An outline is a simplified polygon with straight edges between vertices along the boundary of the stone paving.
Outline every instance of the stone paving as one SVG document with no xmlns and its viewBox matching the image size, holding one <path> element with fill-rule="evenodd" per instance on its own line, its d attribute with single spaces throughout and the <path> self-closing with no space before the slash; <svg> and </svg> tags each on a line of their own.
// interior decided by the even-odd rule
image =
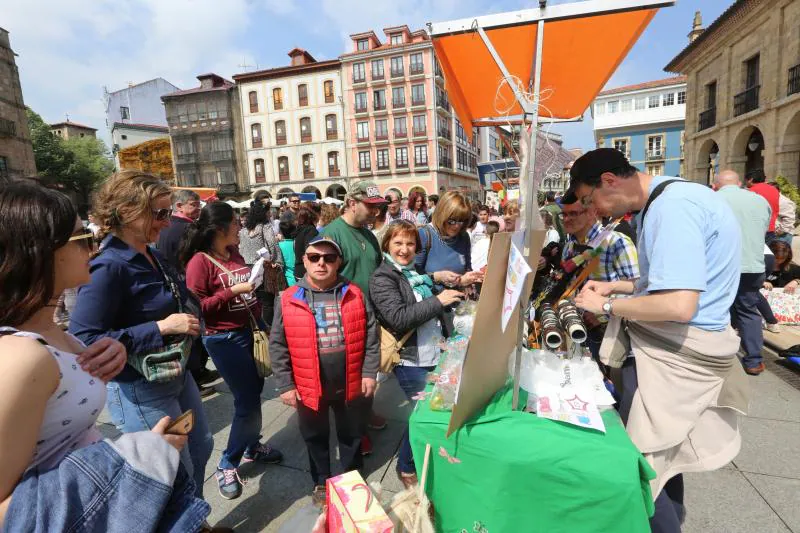
<svg viewBox="0 0 800 533">
<path fill-rule="evenodd" d="M 785 366 L 771 351 L 766 354 L 767 371 L 760 376 L 749 378 L 753 393 L 749 416 L 742 418 L 742 449 L 735 462 L 716 472 L 686 475 L 687 518 L 683 529 L 684 533 L 800 533 L 800 461 L 797 454 L 800 449 L 800 372 Z M 240 498 L 229 501 L 220 497 L 212 474 L 227 440 L 233 408 L 233 399 L 224 383 L 217 384 L 218 393 L 204 400 L 215 442 L 214 451 L 207 468 L 205 495 L 212 508 L 210 523 L 234 527 L 238 533 L 270 532 L 299 533 L 295 522 L 310 512 L 312 483 L 309 475 L 306 451 L 297 427 L 296 414 L 277 399 L 271 379 L 266 381 L 262 405 L 264 438 L 284 453 L 285 459 L 281 465 L 245 465 L 240 472 L 247 482 Z M 393 378 L 381 385 L 375 404 L 375 410 L 388 418 L 389 424 L 385 430 L 372 433 L 375 450 L 364 462 L 368 481 L 380 481 L 384 491 L 382 498 L 385 502 L 403 488 L 395 474 L 396 453 L 411 409 Z M 105 412 L 102 418 L 104 432 L 111 435 L 116 433 Z"/>
</svg>

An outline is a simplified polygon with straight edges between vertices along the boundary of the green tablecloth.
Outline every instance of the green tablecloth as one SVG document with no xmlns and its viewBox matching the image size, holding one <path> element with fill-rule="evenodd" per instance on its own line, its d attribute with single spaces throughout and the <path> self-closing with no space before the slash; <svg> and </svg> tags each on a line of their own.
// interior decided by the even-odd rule
<svg viewBox="0 0 800 533">
<path fill-rule="evenodd" d="M 426 443 L 432 446 L 426 491 L 435 508 L 437 532 L 521 533 L 650 532 L 648 517 L 652 515 L 653 507 L 649 481 L 655 474 L 628 437 L 616 412 L 612 410 L 603 412 L 606 434 L 540 418 L 534 414 L 511 410 L 512 388 L 507 385 L 482 412 L 448 439 L 444 439 L 450 413 L 431 411 L 428 400 L 420 401 L 410 419 L 410 439 L 420 479 Z M 522 406 L 527 395 L 520 390 Z"/>
</svg>

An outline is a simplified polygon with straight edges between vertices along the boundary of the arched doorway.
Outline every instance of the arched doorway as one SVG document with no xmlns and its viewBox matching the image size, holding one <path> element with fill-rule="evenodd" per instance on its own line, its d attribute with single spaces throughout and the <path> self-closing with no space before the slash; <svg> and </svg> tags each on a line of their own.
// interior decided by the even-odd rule
<svg viewBox="0 0 800 533">
<path fill-rule="evenodd" d="M 712 183 L 715 175 L 719 172 L 719 148 L 716 142 L 712 139 L 707 139 L 701 146 L 698 154 L 697 163 L 697 167 L 699 174 L 700 182 L 708 184 Z"/>
<path fill-rule="evenodd" d="M 427 192 L 425 188 L 421 186 L 417 186 L 411 187 L 409 190 L 409 195 L 415 192 L 417 192 L 426 196 L 427 196 Z"/>
<path fill-rule="evenodd" d="M 287 187 L 288 188 L 283 188 L 278 191 L 278 196 L 277 196 L 279 200 L 287 198 L 296 193 L 292 189 Z"/>
<path fill-rule="evenodd" d="M 764 173 L 764 156 L 765 144 L 764 137 L 760 129 L 755 126 L 748 126 L 739 132 L 734 141 L 731 154 L 733 160 L 739 161 L 744 163 L 743 176 L 745 180 L 759 174 Z"/>
<path fill-rule="evenodd" d="M 313 193 L 315 194 L 317 199 L 321 199 L 322 197 L 321 193 L 318 188 L 317 188 L 313 186 L 307 186 L 303 188 L 302 192 L 305 193 Z"/>
<path fill-rule="evenodd" d="M 334 198 L 338 200 L 342 200 L 343 201 L 346 195 L 346 189 L 342 185 L 338 184 L 333 184 L 327 188 L 325 196 L 330 198 Z"/>
<path fill-rule="evenodd" d="M 266 189 L 261 188 L 263 189 L 256 189 L 252 191 L 251 198 L 255 198 L 257 194 L 262 194 L 266 196 L 264 197 L 271 199 L 273 198 L 271 193 Z"/>
<path fill-rule="evenodd" d="M 384 196 L 390 192 L 393 192 L 398 195 L 399 198 L 403 198 L 404 196 L 402 192 L 399 188 L 395 187 L 390 187 L 389 189 L 388 187 L 384 193 Z"/>
<path fill-rule="evenodd" d="M 797 184 L 800 182 L 800 110 L 788 122 L 781 139 L 781 145 L 777 151 L 778 161 L 778 174 L 786 178 L 790 183 Z"/>
</svg>

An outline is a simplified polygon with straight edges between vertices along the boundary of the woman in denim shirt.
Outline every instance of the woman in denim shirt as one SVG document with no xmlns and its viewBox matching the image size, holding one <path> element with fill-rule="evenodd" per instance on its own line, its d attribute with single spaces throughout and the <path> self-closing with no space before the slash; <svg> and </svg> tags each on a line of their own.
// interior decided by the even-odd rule
<svg viewBox="0 0 800 533">
<path fill-rule="evenodd" d="M 188 292 L 185 285 L 170 268 L 165 258 L 148 244 L 157 241 L 159 232 L 168 226 L 171 213 L 171 189 L 158 178 L 136 171 L 122 171 L 110 177 L 95 198 L 94 215 L 100 224 L 101 252 L 91 262 L 91 281 L 80 289 L 76 307 L 72 315 L 69 330 L 87 344 L 104 337 L 116 339 L 126 346 L 129 355 L 145 354 L 164 349 L 164 336 L 177 335 L 199 336 L 200 326 L 198 318 L 190 314 L 180 313 L 175 299 L 160 269 L 164 267 L 178 286 L 181 299 L 187 302 Z M 184 372 L 180 377 L 168 382 L 150 382 L 130 365 L 126 365 L 120 374 L 107 385 L 107 406 L 113 422 L 119 430 L 126 433 L 151 429 L 165 416 L 176 418 L 190 408 L 194 411 L 194 427 L 189 436 L 188 446 L 181 451 L 181 461 L 197 485 L 197 495 L 201 498 L 206 464 L 211 454 L 213 442 L 196 383 L 189 372 Z"/>
</svg>

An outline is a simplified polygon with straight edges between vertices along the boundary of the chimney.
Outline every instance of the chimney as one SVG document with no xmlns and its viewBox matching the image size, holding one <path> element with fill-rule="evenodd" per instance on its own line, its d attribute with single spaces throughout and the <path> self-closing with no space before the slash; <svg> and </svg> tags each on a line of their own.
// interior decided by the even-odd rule
<svg viewBox="0 0 800 533">
<path fill-rule="evenodd" d="M 288 53 L 291 59 L 290 66 L 296 66 L 304 65 L 317 62 L 312 55 L 303 49 L 295 48 Z"/>
<path fill-rule="evenodd" d="M 699 10 L 695 12 L 692 29 L 688 35 L 689 41 L 691 43 L 695 41 L 699 35 L 703 33 L 704 29 L 702 26 L 702 18 L 701 13 Z"/>
</svg>

